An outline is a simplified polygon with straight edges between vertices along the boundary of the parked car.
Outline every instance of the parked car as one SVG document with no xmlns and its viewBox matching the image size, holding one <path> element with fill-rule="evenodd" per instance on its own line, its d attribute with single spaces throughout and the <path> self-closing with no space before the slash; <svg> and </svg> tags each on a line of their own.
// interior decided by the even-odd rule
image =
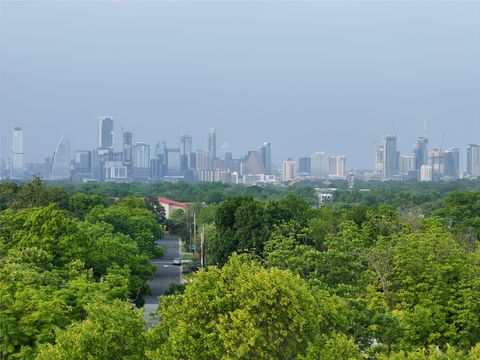
<svg viewBox="0 0 480 360">
<path fill-rule="evenodd" d="M 182 259 L 180 258 L 175 258 L 172 263 L 174 265 L 182 265 Z"/>
</svg>

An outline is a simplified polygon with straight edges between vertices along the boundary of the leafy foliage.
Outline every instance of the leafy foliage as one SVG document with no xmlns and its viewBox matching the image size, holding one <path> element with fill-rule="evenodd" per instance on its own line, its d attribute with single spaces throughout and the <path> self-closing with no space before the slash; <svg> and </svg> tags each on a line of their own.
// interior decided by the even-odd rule
<svg viewBox="0 0 480 360">
<path fill-rule="evenodd" d="M 323 345 L 330 344 L 328 338 L 331 331 L 343 329 L 347 321 L 342 315 L 345 304 L 338 298 L 334 297 L 323 291 L 309 288 L 307 284 L 290 272 L 273 268 L 265 269 L 244 257 L 233 255 L 229 261 L 221 270 L 212 268 L 198 272 L 191 284 L 187 286 L 184 294 L 165 298 L 161 303 L 159 312 L 162 320 L 149 334 L 149 358 L 176 359 L 243 359 L 247 358 L 268 359 L 295 359 L 307 354 L 306 350 L 310 344 L 319 346 L 316 335 L 323 332 L 327 338 Z"/>
<path fill-rule="evenodd" d="M 59 187 L 47 186 L 37 179 L 25 184 L 0 183 L 0 357 L 10 359 L 241 359 L 436 359 L 475 360 L 480 358 L 480 270 L 479 223 L 480 215 L 478 182 L 410 183 L 364 183 L 371 191 L 348 191 L 344 182 L 330 184 L 338 188 L 332 205 L 314 209 L 313 187 L 326 185 L 308 182 L 288 188 L 230 186 L 222 184 L 87 184 Z M 170 224 L 169 230 L 189 239 L 194 212 L 198 226 L 205 229 L 207 264 L 214 265 L 187 276 L 184 285 L 172 286 L 162 298 L 159 310 L 160 322 L 147 332 L 142 316 L 131 304 L 141 306 L 154 268 L 149 261 L 158 251 L 153 242 L 163 237 L 161 224 Z M 154 198 L 159 195 L 196 203 L 166 221 Z"/>
</svg>

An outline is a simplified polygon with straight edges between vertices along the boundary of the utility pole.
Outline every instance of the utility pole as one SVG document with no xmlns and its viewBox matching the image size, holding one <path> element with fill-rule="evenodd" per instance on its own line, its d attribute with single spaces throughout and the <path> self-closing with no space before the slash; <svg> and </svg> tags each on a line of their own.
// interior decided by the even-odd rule
<svg viewBox="0 0 480 360">
<path fill-rule="evenodd" d="M 196 214 L 197 213 L 193 212 L 193 233 L 194 245 L 196 242 Z"/>
<path fill-rule="evenodd" d="M 192 233 L 190 219 L 190 213 L 188 209 L 187 208 L 186 216 L 188 232 L 189 232 L 189 252 L 192 251 Z"/>
<path fill-rule="evenodd" d="M 204 249 L 204 238 L 205 228 L 203 225 L 201 235 L 201 241 L 200 245 L 201 249 L 200 251 L 201 255 L 200 260 L 202 269 L 204 267 L 205 267 Z"/>
</svg>

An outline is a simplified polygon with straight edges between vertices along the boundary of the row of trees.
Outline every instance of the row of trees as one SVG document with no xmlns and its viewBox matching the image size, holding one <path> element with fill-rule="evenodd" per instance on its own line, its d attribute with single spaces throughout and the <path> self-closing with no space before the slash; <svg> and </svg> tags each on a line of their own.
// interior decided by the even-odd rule
<svg viewBox="0 0 480 360">
<path fill-rule="evenodd" d="M 202 182 L 194 184 L 183 182 L 174 183 L 160 182 L 148 184 L 140 183 L 87 183 L 75 184 L 63 182 L 52 182 L 50 186 L 54 189 L 51 200 L 58 202 L 65 198 L 66 193 L 72 194 L 78 192 L 91 195 L 100 195 L 106 197 L 123 197 L 131 195 L 142 197 L 156 197 L 160 196 L 191 203 L 197 202 L 209 204 L 217 204 L 233 196 L 249 196 L 259 200 L 267 200 L 281 197 L 292 193 L 302 196 L 311 204 L 316 204 L 317 200 L 314 189 L 327 187 L 338 189 L 334 194 L 334 203 L 342 204 L 363 204 L 371 206 L 376 206 L 382 204 L 390 204 L 396 208 L 407 209 L 419 206 L 428 210 L 440 207 L 444 196 L 456 191 L 471 191 L 480 188 L 480 179 L 475 180 L 466 180 L 427 182 L 411 181 L 365 182 L 357 181 L 353 191 L 349 189 L 347 182 L 343 180 L 325 181 L 317 180 L 313 181 L 307 180 L 288 186 L 274 186 L 270 185 L 252 186 Z M 0 183 L 0 208 L 5 206 L 4 200 L 17 191 L 28 188 L 11 183 Z"/>
</svg>

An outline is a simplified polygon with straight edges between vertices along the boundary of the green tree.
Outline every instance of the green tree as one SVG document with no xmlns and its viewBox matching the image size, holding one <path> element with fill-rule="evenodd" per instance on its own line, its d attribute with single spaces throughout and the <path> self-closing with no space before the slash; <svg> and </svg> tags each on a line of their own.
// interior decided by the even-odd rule
<svg viewBox="0 0 480 360">
<path fill-rule="evenodd" d="M 268 359 L 294 359 L 306 354 L 306 349 L 319 333 L 326 334 L 344 328 L 346 323 L 344 303 L 338 297 L 333 297 L 322 291 L 310 289 L 305 282 L 290 272 L 273 268 L 268 269 L 235 254 L 222 269 L 209 268 L 196 273 L 192 283 L 187 286 L 183 294 L 164 298 L 160 305 L 159 314 L 162 321 L 150 331 L 148 357 L 154 359 L 243 359 L 247 358 Z"/>
<path fill-rule="evenodd" d="M 49 344 L 41 346 L 37 360 L 55 360 L 104 360 L 117 359 L 140 360 L 145 358 L 145 324 L 142 312 L 135 310 L 131 304 L 115 299 L 112 303 L 94 302 L 86 305 L 87 318 L 83 321 L 74 323 L 64 330 L 57 331 L 55 345 Z"/>
<path fill-rule="evenodd" d="M 93 223 L 104 222 L 113 225 L 114 231 L 124 234 L 129 235 L 132 239 L 136 241 L 141 252 L 147 253 L 153 256 L 155 253 L 155 240 L 163 238 L 163 231 L 152 213 L 145 208 L 142 200 L 133 198 L 127 198 L 119 204 L 112 205 L 108 207 L 97 206 L 90 211 L 86 217 L 86 221 Z"/>
</svg>

